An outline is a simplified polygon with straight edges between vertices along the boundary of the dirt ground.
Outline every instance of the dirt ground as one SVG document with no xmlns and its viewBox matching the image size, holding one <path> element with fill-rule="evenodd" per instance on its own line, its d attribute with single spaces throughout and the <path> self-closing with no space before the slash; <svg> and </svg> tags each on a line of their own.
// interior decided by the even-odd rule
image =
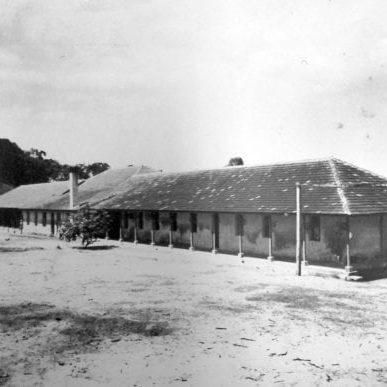
<svg viewBox="0 0 387 387">
<path fill-rule="evenodd" d="M 348 282 L 336 279 L 307 276 L 295 277 L 295 264 L 224 255 L 113 242 L 101 242 L 88 251 L 52 238 L 28 237 L 0 232 L 0 385 L 19 386 L 148 386 L 184 385 L 191 386 L 254 386 L 291 385 L 374 386 L 387 384 L 386 330 L 387 280 L 367 282 Z"/>
</svg>

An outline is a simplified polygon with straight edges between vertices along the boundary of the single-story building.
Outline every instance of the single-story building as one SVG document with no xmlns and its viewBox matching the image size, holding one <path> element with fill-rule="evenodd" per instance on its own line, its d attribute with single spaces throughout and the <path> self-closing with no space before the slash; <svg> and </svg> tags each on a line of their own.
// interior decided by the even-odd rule
<svg viewBox="0 0 387 387">
<path fill-rule="evenodd" d="M 86 181 L 78 187 L 77 205 L 72 206 L 71 211 L 78 210 L 83 203 L 96 210 L 107 210 L 115 216 L 116 221 L 113 225 L 110 235 L 130 242 L 156 244 L 225 253 L 290 260 L 294 260 L 296 253 L 296 182 L 301 184 L 302 241 L 303 260 L 305 264 L 342 268 L 349 272 L 387 267 L 387 179 L 345 162 L 333 158 L 329 159 L 247 167 L 240 166 L 190 172 L 161 174 L 148 169 L 141 173 L 131 173 L 107 171 Z M 19 188 L 0 196 L 0 208 L 17 208 L 23 211 L 23 225 L 31 221 L 28 214 L 37 208 L 24 208 L 14 199 Z M 47 213 L 69 212 L 69 191 L 40 205 Z"/>
</svg>

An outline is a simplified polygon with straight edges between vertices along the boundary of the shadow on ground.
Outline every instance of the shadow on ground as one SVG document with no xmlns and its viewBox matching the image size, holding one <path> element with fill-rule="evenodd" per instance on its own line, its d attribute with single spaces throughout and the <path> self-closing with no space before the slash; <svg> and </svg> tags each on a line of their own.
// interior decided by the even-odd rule
<svg viewBox="0 0 387 387">
<path fill-rule="evenodd" d="M 37 369 L 36 359 L 47 356 L 59 364 L 64 363 L 62 359 L 68 354 L 78 354 L 98 351 L 102 341 L 110 340 L 112 342 L 120 341 L 123 337 L 135 334 L 145 337 L 168 336 L 173 330 L 167 322 L 158 320 L 151 310 L 133 312 L 134 319 L 127 318 L 112 310 L 101 315 L 82 314 L 66 309 L 58 309 L 54 305 L 42 303 L 23 303 L 0 307 L 0 334 L 9 338 L 9 349 L 13 354 L 9 356 L 0 356 L 0 385 L 5 385 L 10 381 L 14 371 L 15 357 L 19 353 L 26 353 L 26 348 L 34 351 L 34 357 L 22 356 L 16 363 L 21 363 L 24 369 Z M 9 358 L 13 358 L 12 362 Z"/>
<path fill-rule="evenodd" d="M 0 247 L 0 253 L 3 252 L 23 252 L 35 250 L 44 250 L 44 248 L 42 247 L 30 247 L 26 248 L 18 247 Z"/>
<path fill-rule="evenodd" d="M 300 319 L 312 318 L 312 320 L 318 318 L 320 323 L 333 324 L 333 326 L 344 328 L 353 327 L 365 328 L 374 326 L 374 320 L 379 311 L 370 309 L 367 303 L 367 299 L 358 296 L 355 301 L 352 292 L 339 292 L 322 290 L 292 286 L 284 286 L 280 288 L 275 288 L 260 292 L 256 292 L 251 295 L 246 297 L 247 301 L 262 307 L 277 307 L 281 304 L 297 313 Z"/>
<path fill-rule="evenodd" d="M 80 246 L 74 246 L 71 248 L 84 251 L 92 251 L 105 250 L 109 250 L 114 249 L 119 247 L 120 246 L 110 245 L 103 245 L 101 246 L 88 246 L 87 248 Z"/>
</svg>

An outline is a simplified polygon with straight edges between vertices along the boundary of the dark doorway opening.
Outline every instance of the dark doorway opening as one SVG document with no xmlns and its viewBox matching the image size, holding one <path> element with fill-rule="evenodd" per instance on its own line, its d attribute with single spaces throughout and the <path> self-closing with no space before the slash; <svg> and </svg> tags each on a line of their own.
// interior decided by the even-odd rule
<svg viewBox="0 0 387 387">
<path fill-rule="evenodd" d="M 53 212 L 51 212 L 50 222 L 51 230 L 51 235 L 54 235 L 55 233 L 55 213 Z"/>
<path fill-rule="evenodd" d="M 213 241 L 214 244 L 213 249 L 218 250 L 219 248 L 219 215 L 216 213 L 214 213 L 212 219 L 212 223 Z"/>
<path fill-rule="evenodd" d="M 110 222 L 108 236 L 110 239 L 119 240 L 120 238 L 121 217 L 121 214 L 122 213 L 114 211 L 116 212 L 110 212 L 109 214 L 110 218 Z"/>
</svg>

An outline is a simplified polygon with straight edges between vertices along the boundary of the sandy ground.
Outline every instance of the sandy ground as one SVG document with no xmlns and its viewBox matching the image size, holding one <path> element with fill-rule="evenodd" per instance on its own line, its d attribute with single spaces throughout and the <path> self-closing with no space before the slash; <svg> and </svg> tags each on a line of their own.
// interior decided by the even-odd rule
<svg viewBox="0 0 387 387">
<path fill-rule="evenodd" d="M 164 248 L 109 242 L 106 249 L 83 250 L 55 239 L 9 235 L 1 232 L 0 240 L 0 385 L 21 386 L 163 386 L 167 385 L 210 386 L 298 385 L 371 386 L 387 384 L 386 328 L 387 280 L 368 282 L 348 282 L 336 279 L 305 276 L 296 278 L 294 264 L 256 259 Z"/>
</svg>

